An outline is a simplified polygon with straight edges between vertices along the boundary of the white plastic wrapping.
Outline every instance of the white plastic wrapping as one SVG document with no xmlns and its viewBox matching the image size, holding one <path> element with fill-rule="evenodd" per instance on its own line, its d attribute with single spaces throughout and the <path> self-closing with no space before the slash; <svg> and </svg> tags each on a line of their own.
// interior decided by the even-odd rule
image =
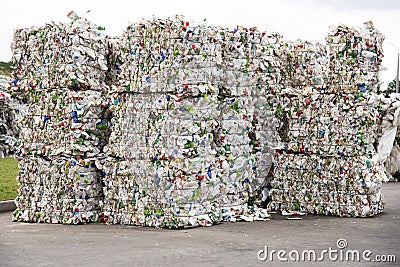
<svg viewBox="0 0 400 267">
<path fill-rule="evenodd" d="M 400 98 L 399 94 L 394 93 L 387 96 L 380 95 L 381 107 L 381 112 L 383 116 L 381 119 L 380 130 L 379 128 L 380 137 L 377 149 L 382 161 L 385 160 L 385 165 L 390 181 L 393 181 L 398 178 L 398 171 L 400 170 L 399 151 L 399 133 L 398 128 L 399 124 Z"/>
</svg>

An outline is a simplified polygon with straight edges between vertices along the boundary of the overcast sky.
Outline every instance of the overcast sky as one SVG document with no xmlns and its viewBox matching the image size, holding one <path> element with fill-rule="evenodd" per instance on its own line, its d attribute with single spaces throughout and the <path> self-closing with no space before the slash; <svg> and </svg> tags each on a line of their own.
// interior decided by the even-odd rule
<svg viewBox="0 0 400 267">
<path fill-rule="evenodd" d="M 400 0 L 279 0 L 199 0 L 195 1 L 191 0 L 122 0 L 105 1 L 97 0 L 70 0 L 66 1 L 34 0 L 10 0 L 1 2 L 2 18 L 0 44 L 0 61 L 9 61 L 11 57 L 10 42 L 11 44 L 14 29 L 28 27 L 32 25 L 38 26 L 50 21 L 68 21 L 66 14 L 72 9 L 80 15 L 91 9 L 85 17 L 102 26 L 106 27 L 106 33 L 114 36 L 119 34 L 132 22 L 154 16 L 161 18 L 165 18 L 179 14 L 183 15 L 190 21 L 199 22 L 205 19 L 211 24 L 232 27 L 239 25 L 248 27 L 255 26 L 262 30 L 280 32 L 285 38 L 293 40 L 299 38 L 323 42 L 330 26 L 342 23 L 352 26 L 361 27 L 364 21 L 372 20 L 374 24 L 386 37 L 384 45 L 385 56 L 383 64 L 387 69 L 381 73 L 382 80 L 386 83 L 395 78 L 398 49 L 394 46 L 400 47 Z"/>
</svg>

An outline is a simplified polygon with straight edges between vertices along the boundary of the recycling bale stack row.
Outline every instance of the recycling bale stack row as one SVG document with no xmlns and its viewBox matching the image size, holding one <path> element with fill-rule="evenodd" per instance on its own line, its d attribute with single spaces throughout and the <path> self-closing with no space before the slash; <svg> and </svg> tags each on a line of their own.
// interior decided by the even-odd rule
<svg viewBox="0 0 400 267">
<path fill-rule="evenodd" d="M 284 144 L 275 154 L 275 178 L 273 183 L 271 208 L 278 210 L 296 210 L 320 214 L 334 214 L 342 216 L 368 216 L 380 212 L 383 207 L 380 186 L 385 174 L 374 147 L 379 102 L 374 94 L 379 81 L 378 72 L 382 56 L 382 36 L 368 23 L 363 31 L 339 25 L 327 38 L 328 47 L 304 41 L 284 42 L 279 34 L 260 32 L 255 28 L 238 27 L 232 30 L 203 24 L 192 26 L 181 17 L 171 20 L 154 19 L 141 21 L 128 27 L 122 36 L 112 39 L 101 33 L 102 28 L 70 12 L 71 24 L 55 23 L 16 31 L 13 44 L 15 71 L 11 89 L 30 100 L 29 112 L 21 121 L 21 137 L 16 147 L 20 162 L 18 207 L 14 214 L 14 220 L 74 223 L 81 223 L 94 221 L 163 227 L 186 227 L 212 224 L 224 221 L 267 219 L 266 211 L 253 204 L 265 205 L 267 196 L 265 188 L 272 160 L 272 148 L 276 148 L 280 137 Z"/>
<path fill-rule="evenodd" d="M 99 203 L 103 198 L 102 187 L 102 173 L 96 164 L 102 156 L 102 149 L 106 145 L 109 132 L 109 118 L 107 97 L 106 72 L 108 47 L 106 38 L 96 25 L 71 13 L 71 23 L 51 23 L 44 26 L 16 30 L 12 47 L 15 70 L 14 74 L 15 80 L 11 83 L 13 92 L 27 98 L 29 105 L 28 112 L 20 122 L 21 132 L 16 148 L 20 171 L 17 179 L 20 185 L 18 197 L 16 199 L 17 208 L 12 218 L 17 221 L 77 224 L 98 221 Z"/>
<path fill-rule="evenodd" d="M 0 126 L 0 158 L 3 157 L 12 156 L 15 151 L 15 145 L 18 140 L 20 131 L 20 127 L 18 123 L 23 117 L 27 113 L 26 99 L 11 91 L 10 83 L 12 82 L 12 78 L 5 76 L 0 76 Z"/>
<path fill-rule="evenodd" d="M 380 191 L 381 184 L 386 177 L 382 163 L 374 147 L 377 136 L 379 117 L 379 101 L 376 96 L 379 66 L 383 55 L 381 48 L 383 38 L 378 31 L 373 28 L 372 24 L 366 23 L 364 31 L 343 26 L 333 28 L 327 38 L 326 52 L 321 55 L 329 62 L 325 69 L 322 82 L 307 84 L 300 84 L 284 91 L 275 102 L 276 110 L 289 114 L 280 132 L 286 145 L 276 154 L 275 161 L 276 167 L 271 196 L 272 200 L 271 207 L 277 210 L 296 211 L 314 214 L 345 216 L 373 216 L 383 210 L 383 198 Z M 307 59 L 298 65 L 307 65 Z M 320 53 L 315 50 L 316 56 Z"/>
<path fill-rule="evenodd" d="M 273 114 L 263 110 L 264 102 L 257 103 L 258 97 L 265 94 L 254 79 L 264 79 L 264 85 L 273 79 L 250 68 L 256 68 L 256 60 L 263 61 L 263 68 L 270 67 L 271 77 L 276 72 L 267 61 L 258 58 L 263 52 L 266 57 L 274 43 L 272 38 L 256 31 L 244 29 L 229 30 L 205 25 L 192 26 L 181 17 L 174 20 L 157 20 L 143 21 L 128 27 L 122 37 L 113 45 L 115 53 L 113 57 L 117 64 L 113 73 L 119 82 L 113 87 L 115 106 L 112 133 L 105 151 L 109 157 L 104 163 L 105 181 L 102 221 L 106 222 L 166 227 L 186 227 L 212 224 L 224 220 L 234 220 L 247 213 L 249 201 L 261 184 L 262 176 L 267 174 L 272 160 L 268 142 L 273 141 Z M 256 210 L 257 217 L 266 219 L 267 215 L 264 210 Z M 253 46 L 260 50 L 257 55 L 245 51 Z M 260 51 L 271 41 L 269 51 Z M 257 104 L 261 112 L 254 112 Z M 253 41 L 249 35 L 257 35 Z"/>
<path fill-rule="evenodd" d="M 0 159 L 11 155 L 13 150 L 12 145 L 15 141 L 18 136 L 18 127 L 15 121 L 17 115 L 12 103 L 13 101 L 10 95 L 4 91 L 0 89 Z"/>
</svg>

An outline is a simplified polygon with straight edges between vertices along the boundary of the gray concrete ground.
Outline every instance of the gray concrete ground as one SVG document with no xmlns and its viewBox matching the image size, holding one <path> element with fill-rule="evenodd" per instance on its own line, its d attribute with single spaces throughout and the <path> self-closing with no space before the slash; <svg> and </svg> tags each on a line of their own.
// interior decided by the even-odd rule
<svg viewBox="0 0 400 267">
<path fill-rule="evenodd" d="M 384 213 L 372 218 L 344 218 L 317 216 L 308 216 L 301 220 L 286 220 L 283 216 L 273 214 L 271 221 L 246 223 L 247 222 L 225 223 L 211 227 L 180 230 L 172 230 L 112 225 L 56 225 L 17 223 L 11 222 L 11 213 L 0 213 L 0 266 L 167 266 L 171 265 L 184 266 L 250 266 L 282 265 L 275 253 L 273 260 L 260 261 L 257 256 L 258 251 L 263 250 L 268 246 L 269 253 L 273 250 L 285 250 L 294 259 L 296 254 L 290 250 L 297 250 L 300 254 L 300 261 L 303 250 L 315 250 L 317 257 L 321 257 L 321 252 L 330 248 L 339 252 L 331 251 L 331 259 L 344 254 L 343 261 L 329 259 L 329 252 L 324 254 L 324 262 L 297 262 L 290 260 L 288 254 L 280 256 L 288 259 L 291 266 L 322 265 L 343 266 L 349 264 L 345 260 L 349 250 L 356 250 L 360 253 L 361 261 L 352 264 L 359 266 L 400 266 L 400 183 L 391 183 L 383 185 L 386 205 Z M 395 255 L 398 263 L 365 262 L 362 257 L 364 250 L 371 250 L 372 254 L 367 257 L 374 260 L 377 255 Z M 336 241 L 340 238 L 346 239 L 347 247 L 339 250 Z M 266 256 L 261 252 L 260 257 Z"/>
</svg>

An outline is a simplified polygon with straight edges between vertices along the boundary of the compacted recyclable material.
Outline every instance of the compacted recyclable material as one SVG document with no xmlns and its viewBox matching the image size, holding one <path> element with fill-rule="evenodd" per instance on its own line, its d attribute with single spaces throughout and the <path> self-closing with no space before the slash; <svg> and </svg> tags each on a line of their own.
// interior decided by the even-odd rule
<svg viewBox="0 0 400 267">
<path fill-rule="evenodd" d="M 113 129 L 105 152 L 108 157 L 103 165 L 105 186 L 102 219 L 107 222 L 170 227 L 185 227 L 211 224 L 224 221 L 268 219 L 268 215 L 264 209 L 255 207 L 251 202 L 258 200 L 265 179 L 272 163 L 272 150 L 269 146 L 276 142 L 277 134 L 275 130 L 277 121 L 266 105 L 265 90 L 261 84 L 276 83 L 278 70 L 269 61 L 275 46 L 279 46 L 279 35 L 267 35 L 254 29 L 239 28 L 232 30 L 204 25 L 192 26 L 181 17 L 174 20 L 145 20 L 132 25 L 112 44 L 116 65 L 111 74 L 117 82 L 111 88 L 115 105 L 113 112 Z"/>
<path fill-rule="evenodd" d="M 13 148 L 12 147 L 13 143 L 18 135 L 18 128 L 15 122 L 16 116 L 15 109 L 13 108 L 11 96 L 7 93 L 1 90 L 0 91 L 0 159 L 9 156 L 12 152 Z"/>
<path fill-rule="evenodd" d="M 287 57 L 289 73 L 296 72 L 295 79 L 290 79 L 287 87 L 270 100 L 274 108 L 283 119 L 279 130 L 284 145 L 277 150 L 274 163 L 276 167 L 274 173 L 271 208 L 276 210 L 295 211 L 317 214 L 344 216 L 372 216 L 383 211 L 383 198 L 380 192 L 382 181 L 387 180 L 382 155 L 376 151 L 374 145 L 378 138 L 380 111 L 380 101 L 376 94 L 379 80 L 378 73 L 383 56 L 382 49 L 383 36 L 374 28 L 371 22 L 366 22 L 363 29 L 351 28 L 343 25 L 333 27 L 327 37 L 327 47 L 320 49 L 307 49 L 307 45 L 288 45 Z M 311 62 L 313 66 L 312 71 L 308 72 L 309 76 L 298 73 L 297 69 L 307 69 L 307 62 Z"/>
<path fill-rule="evenodd" d="M 107 93 L 108 87 L 105 80 L 107 67 L 107 37 L 102 33 L 101 28 L 82 18 L 70 13 L 71 23 L 49 23 L 44 26 L 21 29 L 15 31 L 12 47 L 13 51 L 14 75 L 10 91 L 25 98 L 28 104 L 27 113 L 19 120 L 20 136 L 14 146 L 15 154 L 19 159 L 20 172 L 17 179 L 20 185 L 18 197 L 16 198 L 17 208 L 13 216 L 14 220 L 32 222 L 65 223 L 77 223 L 98 222 L 99 203 L 103 198 L 103 174 L 96 166 L 96 162 L 103 156 L 102 149 L 107 143 L 110 132 L 109 123 L 110 117 Z"/>
<path fill-rule="evenodd" d="M 14 144 L 18 139 L 20 128 L 17 122 L 21 119 L 23 115 L 26 111 L 26 107 L 21 99 L 10 94 L 9 89 L 11 78 L 4 76 L 0 76 L 0 158 L 11 156 L 14 152 Z"/>
<path fill-rule="evenodd" d="M 20 90 L 43 89 L 47 89 L 69 87 L 81 87 L 93 89 L 105 82 L 107 67 L 107 36 L 103 34 L 102 27 L 96 25 L 85 19 L 77 17 L 75 13 L 68 13 L 72 23 L 64 23 L 52 22 L 40 27 L 34 27 L 19 29 L 14 32 L 14 39 L 11 45 L 13 53 L 12 59 L 15 69 L 13 74 L 17 81 Z"/>
<path fill-rule="evenodd" d="M 71 23 L 49 23 L 44 26 L 22 29 L 15 32 L 13 45 L 14 79 L 11 83 L 11 91 L 28 99 L 29 107 L 27 113 L 19 119 L 20 137 L 13 147 L 19 159 L 20 173 L 18 177 L 20 187 L 14 219 L 20 221 L 76 224 L 91 222 L 114 223 L 174 228 L 212 225 L 221 221 L 252 220 L 269 220 L 268 208 L 290 214 L 310 213 L 345 216 L 370 216 L 378 213 L 384 208 L 380 187 L 385 176 L 382 157 L 374 148 L 380 121 L 380 98 L 375 96 L 382 53 L 381 45 L 383 38 L 370 22 L 365 25 L 365 29 L 354 29 L 342 25 L 332 29 L 327 38 L 327 45 L 299 40 L 292 42 L 283 40 L 280 34 L 259 31 L 256 27 L 231 29 L 204 24 L 192 25 L 183 18 L 142 20 L 127 27 L 121 36 L 111 38 L 103 33 L 104 29 L 70 12 Z"/>
</svg>

